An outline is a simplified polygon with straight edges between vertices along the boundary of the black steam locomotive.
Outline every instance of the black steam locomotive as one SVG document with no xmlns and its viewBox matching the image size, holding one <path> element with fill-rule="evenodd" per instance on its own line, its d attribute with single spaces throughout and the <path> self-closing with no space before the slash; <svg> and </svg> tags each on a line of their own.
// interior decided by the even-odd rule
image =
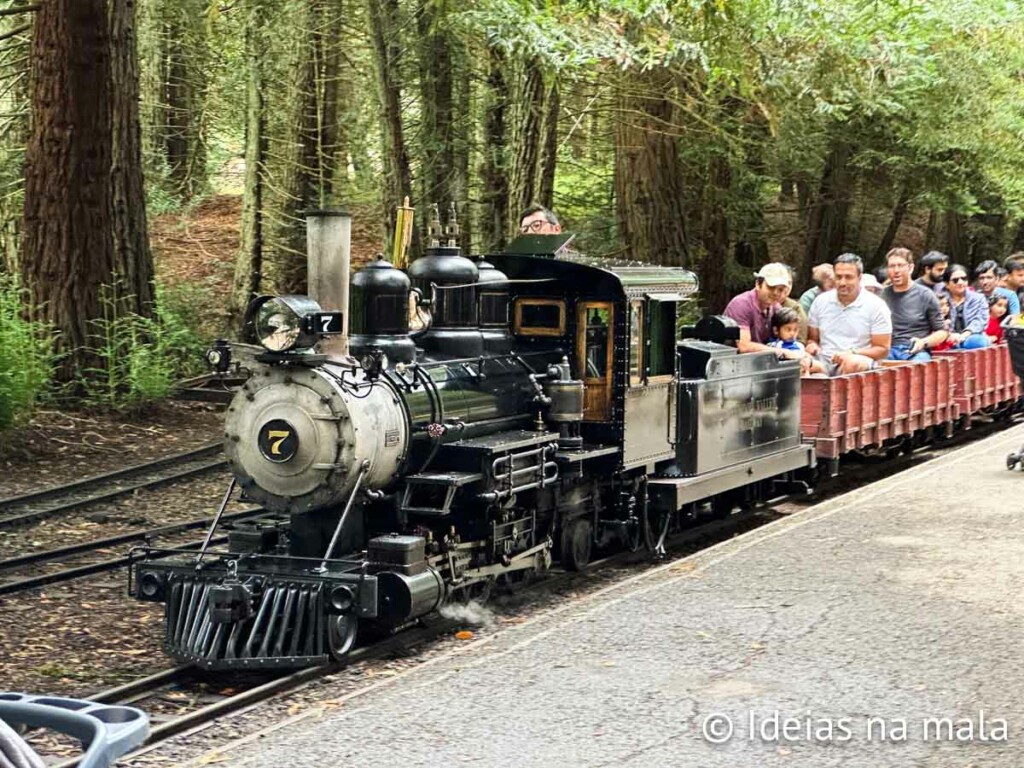
<svg viewBox="0 0 1024 768">
<path fill-rule="evenodd" d="M 245 495 L 276 515 L 229 527 L 227 551 L 177 552 L 149 549 L 137 555 L 130 588 L 133 596 L 166 605 L 166 651 L 210 669 L 316 665 L 348 652 L 360 627 L 399 628 L 451 601 L 473 598 L 499 579 L 512 582 L 549 567 L 554 557 L 571 570 L 585 567 L 596 545 L 659 548 L 671 526 L 703 513 L 726 513 L 741 502 L 771 493 L 778 482 L 794 482 L 814 466 L 814 454 L 799 435 L 799 366 L 767 354 L 740 354 L 722 343 L 729 331 L 720 320 L 706 318 L 679 342 L 677 315 L 698 287 L 694 274 L 682 269 L 554 254 L 559 238 L 523 237 L 508 252 L 473 261 L 432 225 L 430 249 L 404 271 L 381 259 L 357 273 L 351 282 L 348 351 L 332 336 L 318 353 L 312 345 L 340 320 L 307 297 L 264 298 L 251 309 L 252 332 L 265 349 L 227 411 L 224 448 Z M 222 365 L 230 350 L 220 347 L 212 361 Z"/>
</svg>

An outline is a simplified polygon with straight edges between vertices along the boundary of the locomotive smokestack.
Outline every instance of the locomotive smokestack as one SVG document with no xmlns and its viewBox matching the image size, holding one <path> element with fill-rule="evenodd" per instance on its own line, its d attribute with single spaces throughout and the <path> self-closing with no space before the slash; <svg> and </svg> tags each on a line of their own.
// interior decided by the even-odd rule
<svg viewBox="0 0 1024 768">
<path fill-rule="evenodd" d="M 345 209 L 326 209 L 306 212 L 307 232 L 308 293 L 327 311 L 341 311 L 343 315 L 343 330 L 339 336 L 330 337 L 321 342 L 321 351 L 332 356 L 349 355 L 349 293 L 351 250 L 351 216 Z"/>
</svg>

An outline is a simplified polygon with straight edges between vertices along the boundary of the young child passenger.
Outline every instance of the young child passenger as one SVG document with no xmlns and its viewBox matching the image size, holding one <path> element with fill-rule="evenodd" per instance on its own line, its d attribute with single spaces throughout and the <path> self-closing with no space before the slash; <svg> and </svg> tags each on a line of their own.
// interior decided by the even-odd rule
<svg viewBox="0 0 1024 768">
<path fill-rule="evenodd" d="M 1002 324 L 1006 317 L 1008 309 L 1008 303 L 1006 297 L 994 293 L 988 300 L 990 312 L 990 317 L 985 332 L 992 343 L 998 343 L 1002 341 L 1003 331 Z"/>
<path fill-rule="evenodd" d="M 950 306 L 948 293 L 937 294 L 940 307 L 940 311 L 944 321 L 944 329 L 949 333 L 952 329 L 952 323 L 950 319 Z M 954 342 L 947 338 L 947 339 L 932 348 L 933 351 L 945 351 L 954 347 Z"/>
<path fill-rule="evenodd" d="M 807 354 L 804 346 L 798 339 L 800 328 L 800 318 L 795 310 L 785 307 L 781 307 L 773 313 L 770 321 L 772 332 L 772 337 L 768 342 L 768 346 L 784 350 L 782 356 L 789 359 L 796 359 L 800 361 L 805 373 L 825 373 L 824 365 Z"/>
</svg>

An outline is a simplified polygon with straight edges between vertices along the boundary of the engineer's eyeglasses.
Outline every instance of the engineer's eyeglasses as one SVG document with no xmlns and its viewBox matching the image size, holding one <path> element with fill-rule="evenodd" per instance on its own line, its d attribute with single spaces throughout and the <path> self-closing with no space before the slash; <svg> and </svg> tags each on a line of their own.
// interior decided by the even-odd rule
<svg viewBox="0 0 1024 768">
<path fill-rule="evenodd" d="M 520 230 L 521 234 L 539 233 L 547 222 L 544 220 L 534 220 L 536 221 L 521 225 Z"/>
</svg>

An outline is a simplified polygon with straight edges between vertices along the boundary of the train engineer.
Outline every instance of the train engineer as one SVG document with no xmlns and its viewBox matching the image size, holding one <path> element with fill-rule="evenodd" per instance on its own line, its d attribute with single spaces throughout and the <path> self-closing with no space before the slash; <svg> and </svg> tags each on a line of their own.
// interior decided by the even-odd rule
<svg viewBox="0 0 1024 768">
<path fill-rule="evenodd" d="M 520 218 L 520 234 L 547 235 L 560 234 L 562 230 L 559 220 L 555 213 L 541 205 L 532 205 L 523 211 Z"/>
</svg>

